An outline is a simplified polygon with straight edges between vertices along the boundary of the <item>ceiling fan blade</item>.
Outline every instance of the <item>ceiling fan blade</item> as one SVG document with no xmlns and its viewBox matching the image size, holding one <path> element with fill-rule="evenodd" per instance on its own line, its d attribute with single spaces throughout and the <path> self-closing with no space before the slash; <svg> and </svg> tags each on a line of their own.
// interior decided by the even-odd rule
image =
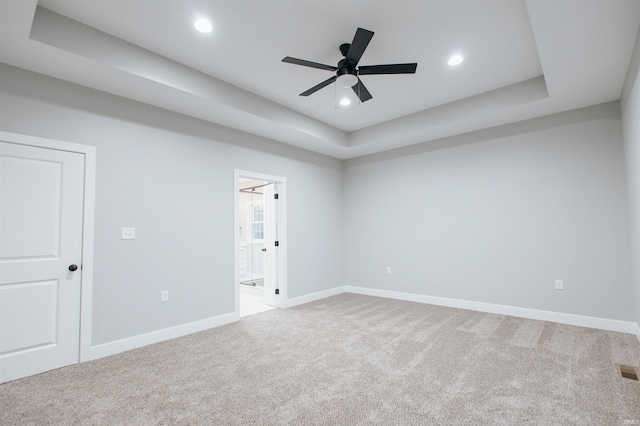
<svg viewBox="0 0 640 426">
<path fill-rule="evenodd" d="M 374 34 L 374 32 L 361 28 L 358 28 L 355 35 L 353 40 L 349 48 L 345 57 L 348 61 L 351 61 L 357 64 L 364 52 L 372 38 Z"/>
<path fill-rule="evenodd" d="M 281 60 L 284 62 L 304 66 L 325 70 L 332 71 L 336 71 L 337 67 L 329 65 L 322 64 L 310 61 L 290 57 L 286 57 Z"/>
<path fill-rule="evenodd" d="M 332 83 L 336 80 L 337 76 L 334 76 L 330 78 L 315 86 L 300 94 L 299 96 L 308 96 L 323 88 Z"/>
<path fill-rule="evenodd" d="M 386 74 L 411 74 L 416 73 L 417 63 L 406 63 L 404 64 L 388 64 L 382 65 L 360 66 L 358 69 L 358 74 L 361 75 Z"/>
<path fill-rule="evenodd" d="M 360 79 L 358 79 L 358 83 L 355 85 L 351 87 L 359 98 L 361 102 L 365 102 L 373 98 L 372 97 L 372 96 Z"/>
</svg>

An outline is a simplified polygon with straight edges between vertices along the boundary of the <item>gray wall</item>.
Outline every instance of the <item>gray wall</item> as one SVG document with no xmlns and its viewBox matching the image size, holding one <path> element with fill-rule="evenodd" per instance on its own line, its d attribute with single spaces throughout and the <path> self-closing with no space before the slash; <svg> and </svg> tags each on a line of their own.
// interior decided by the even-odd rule
<svg viewBox="0 0 640 426">
<path fill-rule="evenodd" d="M 636 314 L 636 321 L 640 326 L 640 31 L 639 31 L 621 99 L 623 128 L 626 152 L 631 224 L 632 246 L 632 256 L 633 276 L 635 292 Z"/>
<path fill-rule="evenodd" d="M 286 177 L 288 186 L 289 297 L 293 298 L 348 284 L 372 288 L 631 321 L 640 321 L 640 270 L 632 285 L 629 226 L 622 130 L 624 125 L 636 247 L 640 245 L 640 176 L 640 131 L 637 118 L 640 110 L 639 88 L 628 84 L 622 122 L 618 102 L 606 104 L 409 147 L 344 162 L 0 64 L 0 128 L 7 131 L 97 146 L 97 166 L 93 344 L 100 344 L 233 312 L 233 168 Z M 136 226 L 136 241 L 120 241 L 120 227 Z M 171 302 L 160 304 L 160 290 L 170 290 Z M 565 280 L 565 291 L 554 291 L 554 279 Z M 392 275 L 385 274 L 385 266 L 392 266 Z"/>
<path fill-rule="evenodd" d="M 234 168 L 286 177 L 288 187 L 288 296 L 292 298 L 343 285 L 343 244 L 342 165 L 340 161 L 148 106 L 1 64 L 0 69 L 1 130 L 97 146 L 97 155 L 93 323 L 93 346 L 232 312 L 234 308 L 233 263 L 234 250 L 233 199 Z M 120 240 L 120 227 L 136 227 L 135 241 Z M 169 290 L 170 302 L 160 303 L 161 290 Z"/>
<path fill-rule="evenodd" d="M 614 102 L 389 152 L 347 161 L 345 174 L 346 284 L 356 286 L 620 320 L 635 320 L 630 272 L 628 215 L 624 158 L 619 103 Z M 554 290 L 555 279 L 564 279 L 565 291 Z M 386 275 L 385 266 L 392 266 L 392 275 Z"/>
</svg>

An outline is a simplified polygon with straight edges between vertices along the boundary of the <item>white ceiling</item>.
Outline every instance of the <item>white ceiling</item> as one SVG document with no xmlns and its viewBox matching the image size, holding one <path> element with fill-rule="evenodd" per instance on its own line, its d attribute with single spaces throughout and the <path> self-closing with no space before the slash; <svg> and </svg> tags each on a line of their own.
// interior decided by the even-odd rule
<svg viewBox="0 0 640 426">
<path fill-rule="evenodd" d="M 619 99 L 640 22 L 640 1 L 636 0 L 439 0 L 417 1 L 308 0 L 212 1 L 161 0 L 0 0 L 0 61 L 12 65 L 343 159 L 350 158 L 493 126 Z M 359 65 L 418 62 L 417 74 L 362 76 L 374 99 L 347 107 L 336 107 L 336 85 L 331 85 L 306 98 L 297 95 L 331 76 L 331 72 L 280 62 L 285 55 L 336 66 L 341 57 L 337 46 L 351 41 L 358 26 L 376 32 Z M 209 35 L 196 32 L 192 24 L 197 16 L 209 16 L 215 29 Z M 456 67 L 447 66 L 447 58 L 455 52 L 464 55 L 465 61 Z"/>
</svg>

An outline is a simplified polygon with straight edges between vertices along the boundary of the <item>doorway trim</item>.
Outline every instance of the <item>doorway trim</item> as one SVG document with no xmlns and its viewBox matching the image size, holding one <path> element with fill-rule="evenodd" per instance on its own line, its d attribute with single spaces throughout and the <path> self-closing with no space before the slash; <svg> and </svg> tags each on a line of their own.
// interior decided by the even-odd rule
<svg viewBox="0 0 640 426">
<path fill-rule="evenodd" d="M 234 315 L 236 320 L 240 320 L 240 296 L 239 253 L 240 241 L 238 232 L 239 226 L 239 195 L 240 187 L 239 182 L 240 178 L 244 178 L 265 181 L 278 184 L 278 210 L 277 219 L 278 239 L 279 243 L 277 261 L 277 270 L 279 294 L 280 298 L 276 298 L 276 307 L 281 308 L 286 307 L 287 293 L 287 208 L 287 189 L 285 177 L 271 175 L 237 169 L 234 169 L 233 199 L 234 203 L 234 279 L 233 283 L 234 287 Z"/>
<path fill-rule="evenodd" d="M 90 355 L 92 331 L 92 304 L 94 241 L 95 193 L 96 148 L 92 146 L 33 136 L 8 132 L 0 131 L 0 139 L 6 142 L 41 148 L 78 153 L 84 156 L 83 220 L 82 245 L 81 284 L 79 347 L 79 363 L 92 359 Z"/>
</svg>

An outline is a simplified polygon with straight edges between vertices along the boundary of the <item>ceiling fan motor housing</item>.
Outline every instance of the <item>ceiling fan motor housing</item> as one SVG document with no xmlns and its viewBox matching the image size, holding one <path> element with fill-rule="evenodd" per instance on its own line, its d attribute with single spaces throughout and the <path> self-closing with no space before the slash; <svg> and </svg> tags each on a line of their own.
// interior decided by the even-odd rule
<svg viewBox="0 0 640 426">
<path fill-rule="evenodd" d="M 357 76 L 357 73 L 355 65 L 356 64 L 350 63 L 345 58 L 338 63 L 338 69 L 336 72 L 337 77 L 339 77 L 345 74 L 350 74 L 356 76 Z"/>
</svg>

